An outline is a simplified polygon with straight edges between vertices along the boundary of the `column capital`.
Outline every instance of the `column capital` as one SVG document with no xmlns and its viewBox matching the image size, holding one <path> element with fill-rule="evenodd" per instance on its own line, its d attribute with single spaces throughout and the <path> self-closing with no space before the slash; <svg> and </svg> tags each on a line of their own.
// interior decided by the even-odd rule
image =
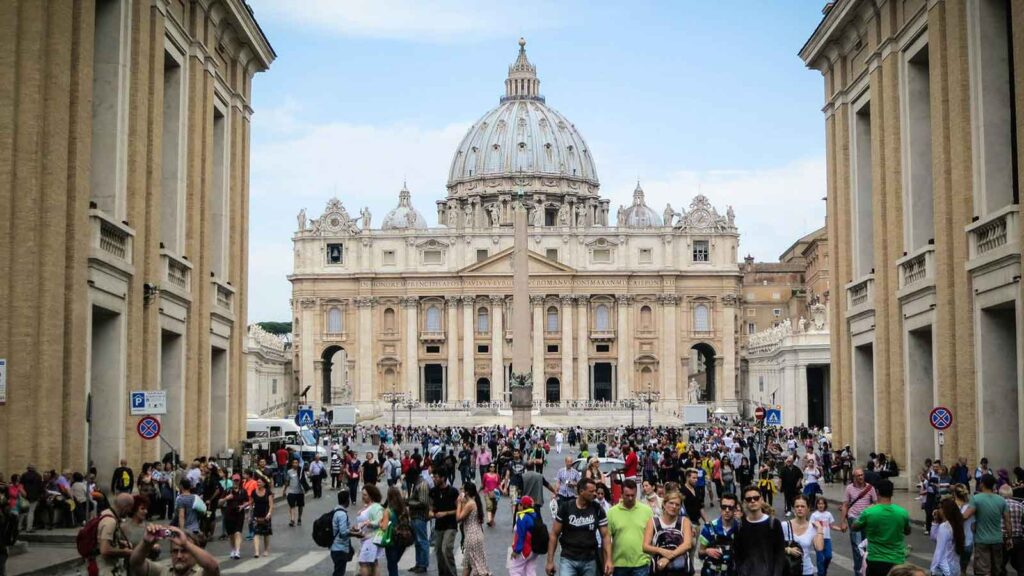
<svg viewBox="0 0 1024 576">
<path fill-rule="evenodd" d="M 586 307 L 589 303 L 590 295 L 575 295 L 572 296 L 580 307 Z"/>
<path fill-rule="evenodd" d="M 722 297 L 723 306 L 730 307 L 735 307 L 738 303 L 738 299 L 737 295 L 733 294 L 727 294 Z"/>
<path fill-rule="evenodd" d="M 571 306 L 575 300 L 575 296 L 568 294 L 559 295 L 559 299 L 560 303 L 564 306 Z"/>
<path fill-rule="evenodd" d="M 530 303 L 535 306 L 542 306 L 545 300 L 545 295 L 531 295 L 529 298 Z"/>
<path fill-rule="evenodd" d="M 476 297 L 472 295 L 465 295 L 461 297 L 461 301 L 464 307 L 468 307 L 472 308 L 476 302 Z"/>
<path fill-rule="evenodd" d="M 492 305 L 502 305 L 505 300 L 505 296 L 501 295 L 489 295 L 489 299 Z"/>
<path fill-rule="evenodd" d="M 445 296 L 445 302 L 448 307 L 454 307 L 459 304 L 463 297 L 456 295 L 451 296 Z"/>
<path fill-rule="evenodd" d="M 419 297 L 413 296 L 400 297 L 400 303 L 402 307 L 407 308 L 417 308 L 419 304 Z"/>
<path fill-rule="evenodd" d="M 373 297 L 357 297 L 354 301 L 356 308 L 369 308 L 377 304 L 377 299 Z"/>
<path fill-rule="evenodd" d="M 623 306 L 628 305 L 632 303 L 634 299 L 632 296 L 624 294 L 620 294 L 615 296 L 616 302 L 619 306 Z"/>
<path fill-rule="evenodd" d="M 657 296 L 657 301 L 661 304 L 665 306 L 674 306 L 678 305 L 680 301 L 680 296 L 673 294 L 661 294 Z"/>
<path fill-rule="evenodd" d="M 303 309 L 311 309 L 315 307 L 317 303 L 317 299 L 313 298 L 307 298 L 302 298 L 298 301 Z"/>
</svg>

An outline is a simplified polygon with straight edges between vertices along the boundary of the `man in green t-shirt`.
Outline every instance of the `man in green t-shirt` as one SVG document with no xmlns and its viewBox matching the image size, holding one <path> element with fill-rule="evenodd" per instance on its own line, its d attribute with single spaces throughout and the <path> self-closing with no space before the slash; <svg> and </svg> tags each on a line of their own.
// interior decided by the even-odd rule
<svg viewBox="0 0 1024 576">
<path fill-rule="evenodd" d="M 867 576 L 886 576 L 893 567 L 904 562 L 906 557 L 905 536 L 911 532 L 909 513 L 900 506 L 892 504 L 893 486 L 891 481 L 884 479 L 875 484 L 878 499 L 878 503 L 865 509 L 852 526 L 852 530 L 862 531 L 868 541 L 867 564 Z"/>
<path fill-rule="evenodd" d="M 1003 572 L 1003 549 L 1004 537 L 1010 525 L 1009 511 L 1005 500 L 994 492 L 996 482 L 992 474 L 985 474 L 977 481 L 981 491 L 972 497 L 964 514 L 965 519 L 975 517 L 974 554 L 974 573 L 978 576 L 986 576 Z"/>
<path fill-rule="evenodd" d="M 650 558 L 643 550 L 644 533 L 649 521 L 653 516 L 653 511 L 648 505 L 637 501 L 636 497 L 638 488 L 635 479 L 626 479 L 623 483 L 620 502 L 608 510 L 608 528 L 614 545 L 612 559 L 616 573 L 623 572 L 631 573 L 632 570 L 647 569 L 650 563 Z"/>
</svg>

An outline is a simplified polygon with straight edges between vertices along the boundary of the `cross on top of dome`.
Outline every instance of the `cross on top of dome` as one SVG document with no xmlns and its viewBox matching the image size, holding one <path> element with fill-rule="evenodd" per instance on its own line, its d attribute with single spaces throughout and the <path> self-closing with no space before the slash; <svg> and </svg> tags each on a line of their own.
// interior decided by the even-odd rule
<svg viewBox="0 0 1024 576">
<path fill-rule="evenodd" d="M 536 74 L 536 67 L 528 60 L 525 50 L 526 42 L 524 38 L 519 38 L 519 53 L 515 62 L 509 66 L 508 76 L 505 82 L 506 94 L 500 101 L 521 99 L 544 100 L 539 91 L 540 82 Z"/>
</svg>

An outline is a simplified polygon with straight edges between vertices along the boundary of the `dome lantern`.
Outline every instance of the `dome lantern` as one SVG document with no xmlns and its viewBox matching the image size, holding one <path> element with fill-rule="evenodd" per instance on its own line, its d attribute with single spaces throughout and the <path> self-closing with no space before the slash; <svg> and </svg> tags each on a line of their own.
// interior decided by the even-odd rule
<svg viewBox="0 0 1024 576">
<path fill-rule="evenodd" d="M 543 102 L 544 98 L 540 95 L 539 86 L 540 82 L 536 74 L 536 67 L 528 59 L 525 52 L 526 40 L 520 37 L 519 42 L 520 47 L 518 56 L 515 62 L 509 66 L 508 76 L 505 82 L 506 94 L 500 101 L 504 102 L 510 100 L 538 100 Z"/>
</svg>

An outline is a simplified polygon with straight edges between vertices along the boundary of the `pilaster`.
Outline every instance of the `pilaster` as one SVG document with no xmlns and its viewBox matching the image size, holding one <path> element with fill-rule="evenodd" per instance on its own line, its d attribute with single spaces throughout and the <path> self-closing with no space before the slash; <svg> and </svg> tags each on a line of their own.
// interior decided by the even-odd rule
<svg viewBox="0 0 1024 576">
<path fill-rule="evenodd" d="M 504 372 L 504 330 L 503 313 L 505 300 L 504 296 L 491 295 L 490 299 L 491 305 L 491 329 L 492 333 L 491 348 L 491 383 L 492 399 L 504 399 L 504 394 L 506 390 Z"/>
<path fill-rule="evenodd" d="M 573 316 L 573 295 L 560 295 L 561 311 L 560 325 L 561 335 L 561 344 L 560 348 L 561 358 L 560 399 L 564 400 L 574 398 L 573 387 L 573 343 L 572 336 L 574 331 Z"/>
<path fill-rule="evenodd" d="M 532 309 L 533 322 L 532 331 L 532 364 L 533 396 L 534 400 L 543 400 L 545 388 L 544 376 L 544 296 L 534 295 L 529 298 Z M 514 346 L 521 345 L 514 342 Z"/>
<path fill-rule="evenodd" d="M 589 337 L 590 333 L 588 316 L 589 304 L 589 295 L 580 295 L 576 297 L 578 315 L 577 346 L 577 373 L 576 388 L 572 398 L 581 399 L 592 399 L 590 391 Z"/>
<path fill-rule="evenodd" d="M 376 298 L 360 297 L 355 300 L 358 317 L 358 348 L 359 357 L 357 361 L 358 369 L 358 393 L 354 399 L 359 402 L 370 402 L 375 400 L 374 389 L 372 381 L 373 367 L 372 343 L 374 336 L 372 326 L 372 310 L 376 303 Z"/>
<path fill-rule="evenodd" d="M 464 400 L 469 398 L 462 395 L 464 383 L 459 370 L 459 362 L 458 317 L 460 296 L 449 296 L 445 298 L 447 317 L 447 331 L 445 342 L 447 353 L 447 370 L 446 381 L 447 385 L 446 396 L 447 400 Z M 471 356 L 464 360 L 471 363 Z"/>
<path fill-rule="evenodd" d="M 615 400 L 623 400 L 631 397 L 632 377 L 632 371 L 631 350 L 633 338 L 629 323 L 629 310 L 633 299 L 627 295 L 617 295 L 616 300 L 617 317 L 616 330 L 616 342 L 617 356 Z"/>
<path fill-rule="evenodd" d="M 678 401 L 680 397 L 680 388 L 677 375 L 677 369 L 679 362 L 677 347 L 678 334 L 676 320 L 677 320 L 679 296 L 666 294 L 659 296 L 662 321 L 660 371 L 662 380 L 661 385 L 662 398 L 671 401 Z"/>
<path fill-rule="evenodd" d="M 463 323 L 462 336 L 462 355 L 463 359 L 462 370 L 462 398 L 476 402 L 474 385 L 475 333 L 474 321 L 475 317 L 475 296 L 463 296 L 461 300 L 462 304 Z M 454 340 L 450 344 L 453 348 L 456 344 Z"/>
<path fill-rule="evenodd" d="M 400 303 L 405 312 L 406 324 L 404 337 L 405 343 L 405 358 L 403 364 L 406 391 L 414 400 L 422 400 L 419 383 L 420 373 L 418 354 L 419 343 L 418 338 L 418 319 L 419 297 L 403 297 Z"/>
</svg>

